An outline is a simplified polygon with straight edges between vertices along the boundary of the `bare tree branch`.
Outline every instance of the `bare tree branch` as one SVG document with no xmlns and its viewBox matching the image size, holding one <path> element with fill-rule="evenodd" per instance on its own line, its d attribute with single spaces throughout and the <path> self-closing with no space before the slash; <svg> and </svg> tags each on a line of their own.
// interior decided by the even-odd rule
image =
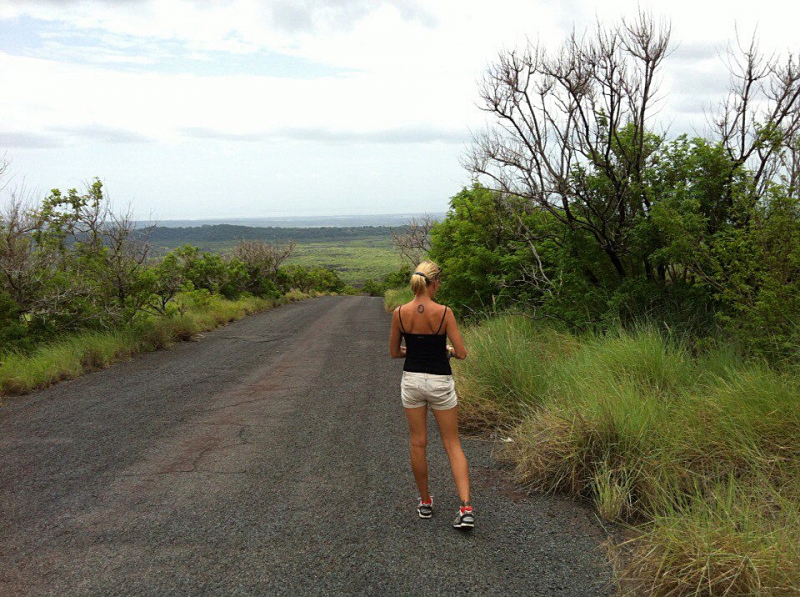
<svg viewBox="0 0 800 597">
<path fill-rule="evenodd" d="M 392 235 L 394 246 L 399 251 L 401 258 L 413 268 L 424 260 L 429 252 L 431 247 L 430 242 L 430 232 L 436 222 L 432 216 L 426 215 L 412 218 L 406 226 L 404 232 L 400 233 L 393 230 Z"/>
<path fill-rule="evenodd" d="M 274 278 L 282 264 L 290 257 L 296 246 L 294 241 L 283 243 L 269 243 L 262 241 L 252 241 L 240 240 L 233 248 L 233 255 L 242 261 L 247 267 L 256 269 L 262 276 L 269 279 Z"/>
<path fill-rule="evenodd" d="M 620 277 L 628 275 L 624 259 L 628 251 L 628 235 L 636 217 L 649 214 L 649 198 L 641 191 L 642 175 L 656 147 L 647 133 L 651 107 L 656 100 L 657 74 L 669 50 L 670 27 L 640 12 L 634 20 L 608 30 L 598 24 L 592 36 L 580 37 L 574 32 L 556 54 L 550 56 L 542 46 L 529 43 L 525 49 L 503 52 L 485 75 L 479 89 L 483 109 L 496 117 L 494 126 L 474 136 L 474 142 L 463 163 L 475 175 L 489 180 L 502 194 L 524 198 L 538 209 L 544 210 L 571 229 L 588 231 L 607 255 Z M 599 173 L 612 185 L 601 195 L 597 192 L 595 178 Z"/>
</svg>

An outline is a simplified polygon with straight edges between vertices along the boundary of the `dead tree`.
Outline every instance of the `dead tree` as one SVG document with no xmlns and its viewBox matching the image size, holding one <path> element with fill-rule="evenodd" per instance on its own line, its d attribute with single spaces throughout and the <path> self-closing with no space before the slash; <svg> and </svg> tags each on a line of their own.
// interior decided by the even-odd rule
<svg viewBox="0 0 800 597">
<path fill-rule="evenodd" d="M 725 54 L 730 75 L 729 93 L 711 120 L 712 127 L 722 142 L 735 170 L 745 167 L 753 174 L 750 190 L 750 208 L 762 197 L 771 182 L 784 182 L 792 196 L 797 196 L 800 171 L 800 61 L 791 53 L 783 59 L 776 55 L 766 56 L 760 51 L 755 36 L 745 48 L 739 41 L 729 47 Z M 732 194 L 725 198 L 732 204 Z"/>
<path fill-rule="evenodd" d="M 36 228 L 35 220 L 31 217 L 29 207 L 29 196 L 24 188 L 9 192 L 9 200 L 0 213 L 0 274 L 2 281 L 0 288 L 6 290 L 13 300 L 20 305 L 25 305 L 27 297 L 30 297 L 33 287 L 36 286 L 34 256 L 30 233 Z"/>
<path fill-rule="evenodd" d="M 502 194 L 526 199 L 532 208 L 546 211 L 570 229 L 588 232 L 608 258 L 621 279 L 629 274 L 626 259 L 629 233 L 636 217 L 649 212 L 650 198 L 641 190 L 642 175 L 659 141 L 646 131 L 656 98 L 657 75 L 669 48 L 670 28 L 641 13 L 634 20 L 608 30 L 599 25 L 591 36 L 580 37 L 574 32 L 556 55 L 551 55 L 540 45 L 529 44 L 521 51 L 504 51 L 486 74 L 480 88 L 481 108 L 496 117 L 495 125 L 476 136 L 464 164 L 473 174 L 489 179 Z M 653 269 L 645 263 L 649 276 Z"/>
<path fill-rule="evenodd" d="M 281 265 L 290 257 L 296 246 L 295 241 L 268 243 L 260 240 L 248 241 L 240 239 L 233 249 L 233 255 L 244 263 L 247 268 L 268 279 L 274 279 Z"/>
<path fill-rule="evenodd" d="M 400 254 L 402 260 L 407 263 L 413 268 L 424 260 L 427 256 L 431 248 L 430 239 L 430 233 L 436 222 L 432 216 L 426 214 L 418 218 L 413 216 L 406 226 L 403 232 L 392 230 L 392 237 L 394 245 Z"/>
</svg>

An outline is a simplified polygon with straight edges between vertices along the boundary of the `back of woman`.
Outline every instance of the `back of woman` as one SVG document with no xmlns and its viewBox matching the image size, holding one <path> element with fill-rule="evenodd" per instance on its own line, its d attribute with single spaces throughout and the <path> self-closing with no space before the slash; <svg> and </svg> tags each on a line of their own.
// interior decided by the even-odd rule
<svg viewBox="0 0 800 597">
<path fill-rule="evenodd" d="M 405 358 L 401 388 L 401 399 L 409 424 L 412 469 L 419 492 L 417 511 L 420 518 L 431 518 L 433 514 L 433 500 L 429 491 L 426 453 L 427 437 L 427 410 L 429 406 L 433 411 L 450 464 L 461 503 L 453 527 L 467 529 L 474 527 L 474 512 L 470 502 L 468 464 L 461 447 L 458 432 L 458 402 L 449 358 L 465 359 L 466 353 L 453 312 L 433 300 L 440 286 L 442 269 L 429 260 L 418 265 L 411 277 L 411 288 L 415 295 L 412 301 L 396 309 L 393 314 L 390 341 L 390 355 L 394 358 Z M 447 345 L 448 338 L 453 346 Z"/>
<path fill-rule="evenodd" d="M 431 301 L 427 306 L 416 300 L 401 306 L 398 310 L 398 321 L 407 352 L 404 367 L 404 371 L 448 376 L 452 374 L 449 359 L 445 321 L 447 314 L 447 308 Z"/>
<path fill-rule="evenodd" d="M 444 334 L 443 321 L 447 307 L 433 302 L 427 309 L 425 305 L 418 305 L 415 300 L 400 306 L 400 316 L 405 332 L 413 334 Z"/>
</svg>

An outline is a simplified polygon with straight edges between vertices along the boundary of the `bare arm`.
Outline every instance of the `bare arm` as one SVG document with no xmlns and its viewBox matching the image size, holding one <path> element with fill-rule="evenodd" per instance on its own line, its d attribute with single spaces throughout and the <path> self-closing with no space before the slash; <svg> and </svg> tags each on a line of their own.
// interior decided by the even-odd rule
<svg viewBox="0 0 800 597">
<path fill-rule="evenodd" d="M 452 344 L 452 349 L 451 354 L 456 358 L 462 360 L 467 357 L 467 352 L 465 347 L 454 315 L 451 309 L 448 309 L 445 318 L 445 328 L 447 337 Z"/>
<path fill-rule="evenodd" d="M 393 311 L 391 330 L 389 351 L 392 358 L 404 358 L 406 355 L 406 348 L 401 345 L 401 333 L 399 323 L 399 307 Z"/>
</svg>

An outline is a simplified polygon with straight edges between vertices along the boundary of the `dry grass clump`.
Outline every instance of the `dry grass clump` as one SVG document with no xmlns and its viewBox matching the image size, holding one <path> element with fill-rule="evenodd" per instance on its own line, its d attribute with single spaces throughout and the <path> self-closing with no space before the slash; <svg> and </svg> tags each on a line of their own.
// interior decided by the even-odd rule
<svg viewBox="0 0 800 597">
<path fill-rule="evenodd" d="M 766 478 L 761 486 L 737 480 L 731 476 L 728 482 L 690 495 L 684 507 L 665 510 L 651 521 L 635 529 L 635 536 L 628 541 L 632 549 L 630 560 L 619 573 L 623 583 L 638 593 L 665 595 L 800 595 L 800 513 L 797 493 L 776 489 Z"/>
<path fill-rule="evenodd" d="M 520 318 L 503 318 L 467 332 L 472 362 L 459 368 L 461 398 L 471 423 L 514 426 L 503 454 L 514 463 L 519 479 L 533 490 L 564 492 L 592 500 L 602 518 L 629 526 L 632 539 L 619 549 L 631 555 L 618 574 L 638 591 L 660 595 L 698 594 L 715 595 L 793 594 L 800 585 L 800 405 L 800 380 L 797 375 L 776 372 L 765 365 L 740 362 L 723 350 L 695 358 L 680 342 L 648 329 L 578 339 L 538 328 Z"/>
</svg>

